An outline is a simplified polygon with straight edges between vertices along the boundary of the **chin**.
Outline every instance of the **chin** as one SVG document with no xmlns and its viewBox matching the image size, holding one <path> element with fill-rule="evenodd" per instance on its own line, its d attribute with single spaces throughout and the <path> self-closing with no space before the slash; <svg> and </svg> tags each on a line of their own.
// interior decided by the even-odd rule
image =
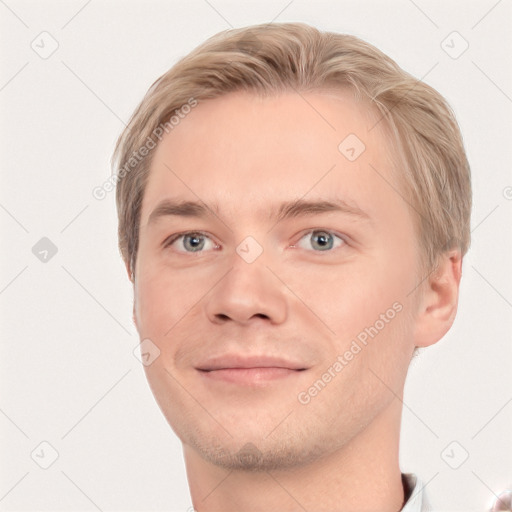
<svg viewBox="0 0 512 512">
<path fill-rule="evenodd" d="M 316 461 L 329 451 L 329 445 L 313 444 L 304 441 L 303 435 L 293 436 L 287 435 L 280 438 L 266 438 L 262 435 L 251 436 L 245 435 L 238 430 L 237 437 L 216 437 L 210 433 L 202 435 L 195 429 L 193 433 L 189 432 L 184 436 L 179 436 L 183 443 L 188 445 L 203 459 L 212 464 L 227 470 L 234 471 L 261 472 L 275 470 L 289 470 Z"/>
</svg>

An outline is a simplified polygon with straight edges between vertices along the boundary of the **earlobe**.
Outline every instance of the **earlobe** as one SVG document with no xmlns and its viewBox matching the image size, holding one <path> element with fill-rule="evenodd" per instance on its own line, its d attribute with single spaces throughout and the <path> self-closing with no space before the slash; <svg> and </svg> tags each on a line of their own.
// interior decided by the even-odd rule
<svg viewBox="0 0 512 512">
<path fill-rule="evenodd" d="M 433 344 L 440 340 L 451 327 L 455 318 L 458 304 L 459 288 L 462 270 L 462 258 L 460 250 L 453 250 L 440 255 L 437 267 L 425 281 L 423 288 L 423 294 L 417 316 L 415 345 L 419 347 L 425 347 Z"/>
</svg>

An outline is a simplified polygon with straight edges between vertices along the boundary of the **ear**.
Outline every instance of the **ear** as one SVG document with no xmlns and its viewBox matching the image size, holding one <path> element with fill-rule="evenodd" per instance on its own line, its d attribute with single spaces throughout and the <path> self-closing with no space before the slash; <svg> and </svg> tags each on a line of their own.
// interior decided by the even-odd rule
<svg viewBox="0 0 512 512">
<path fill-rule="evenodd" d="M 124 262 L 126 270 L 129 280 L 133 283 L 134 281 L 133 274 L 131 270 L 131 265 L 129 261 L 125 260 Z"/>
<path fill-rule="evenodd" d="M 423 283 L 422 292 L 417 312 L 415 334 L 415 346 L 420 347 L 430 346 L 438 341 L 445 335 L 452 325 L 456 315 L 458 303 L 459 287 L 462 270 L 462 257 L 459 249 L 446 252 L 439 256 L 438 265 Z"/>
<path fill-rule="evenodd" d="M 137 329 L 138 330 L 137 322 L 136 317 L 136 304 L 135 300 L 136 295 L 135 290 L 135 278 L 131 270 L 130 262 L 126 261 L 125 262 L 125 266 L 128 276 L 129 280 L 131 281 L 134 286 L 134 294 L 133 305 L 132 316 L 133 322 Z"/>
<path fill-rule="evenodd" d="M 135 298 L 134 296 L 133 308 L 132 312 L 132 316 L 133 322 L 138 332 L 137 318 L 136 315 L 136 309 Z"/>
</svg>

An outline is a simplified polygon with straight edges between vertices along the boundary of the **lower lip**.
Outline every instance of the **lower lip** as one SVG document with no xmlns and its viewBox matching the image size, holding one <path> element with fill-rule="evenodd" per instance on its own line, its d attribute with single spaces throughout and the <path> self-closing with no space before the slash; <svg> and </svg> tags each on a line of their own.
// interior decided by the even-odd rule
<svg viewBox="0 0 512 512">
<path fill-rule="evenodd" d="M 200 370 L 200 373 L 207 378 L 210 379 L 228 382 L 241 385 L 255 385 L 283 379 L 300 374 L 302 370 L 295 370 L 286 368 L 274 367 L 260 367 L 256 368 L 231 368 L 208 371 Z"/>
</svg>

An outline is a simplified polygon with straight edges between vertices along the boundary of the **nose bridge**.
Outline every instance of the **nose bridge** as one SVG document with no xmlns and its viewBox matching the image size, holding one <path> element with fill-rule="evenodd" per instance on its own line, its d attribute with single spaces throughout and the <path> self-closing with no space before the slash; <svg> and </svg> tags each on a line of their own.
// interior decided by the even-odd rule
<svg viewBox="0 0 512 512">
<path fill-rule="evenodd" d="M 240 284 L 247 283 L 254 289 L 257 283 L 265 279 L 267 273 L 271 275 L 266 265 L 272 265 L 271 261 L 272 257 L 267 242 L 265 233 L 261 231 L 252 235 L 247 235 L 241 239 L 230 256 L 229 264 L 231 269 L 228 275 L 230 280 Z"/>
<path fill-rule="evenodd" d="M 282 285 L 267 267 L 268 258 L 261 244 L 252 237 L 247 237 L 237 247 L 230 260 L 230 269 L 208 296 L 205 305 L 207 315 L 211 321 L 216 323 L 230 319 L 236 322 L 245 323 L 254 318 L 266 317 L 273 323 L 280 323 L 286 318 L 287 308 L 285 292 Z"/>
</svg>

